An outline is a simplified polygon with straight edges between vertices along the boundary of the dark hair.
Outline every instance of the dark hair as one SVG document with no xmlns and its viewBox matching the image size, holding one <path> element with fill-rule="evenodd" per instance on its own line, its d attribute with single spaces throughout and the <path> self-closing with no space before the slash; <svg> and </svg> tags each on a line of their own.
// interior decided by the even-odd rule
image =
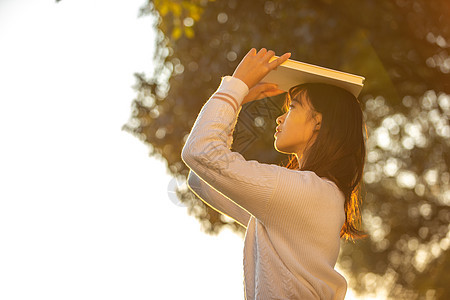
<svg viewBox="0 0 450 300">
<path fill-rule="evenodd" d="M 321 126 L 315 142 L 303 152 L 302 166 L 299 166 L 295 155 L 291 156 L 286 168 L 312 171 L 320 177 L 325 177 L 333 181 L 343 193 L 345 197 L 344 207 L 346 218 L 340 233 L 346 240 L 361 238 L 367 236 L 360 230 L 361 222 L 361 215 L 360 206 L 362 201 L 361 194 L 361 188 L 366 154 L 365 143 L 367 136 L 367 129 L 364 123 L 362 110 L 359 102 L 353 94 L 342 88 L 322 83 L 305 83 L 293 87 L 287 92 L 283 110 L 287 110 L 292 100 L 301 102 L 298 97 L 305 96 L 309 100 L 313 110 L 322 114 Z"/>
</svg>

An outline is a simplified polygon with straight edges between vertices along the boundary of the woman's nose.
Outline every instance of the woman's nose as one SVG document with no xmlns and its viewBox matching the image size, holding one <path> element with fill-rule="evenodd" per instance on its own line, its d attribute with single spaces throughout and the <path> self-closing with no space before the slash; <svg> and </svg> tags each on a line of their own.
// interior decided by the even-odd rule
<svg viewBox="0 0 450 300">
<path fill-rule="evenodd" d="M 276 123 L 279 125 L 280 124 L 282 120 L 281 120 L 283 115 L 282 115 L 278 117 L 277 116 Z"/>
</svg>

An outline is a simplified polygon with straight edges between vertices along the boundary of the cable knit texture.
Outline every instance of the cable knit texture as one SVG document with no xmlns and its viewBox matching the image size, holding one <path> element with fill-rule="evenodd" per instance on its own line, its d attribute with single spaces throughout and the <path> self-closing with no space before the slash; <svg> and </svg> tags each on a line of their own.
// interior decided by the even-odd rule
<svg viewBox="0 0 450 300">
<path fill-rule="evenodd" d="M 239 79 L 231 76 L 224 76 L 219 87 L 203 106 L 195 122 L 182 151 L 181 158 L 191 170 L 189 174 L 188 187 L 206 203 L 218 211 L 234 219 L 246 228 L 243 257 L 245 298 L 262 300 L 267 299 L 344 299 L 347 287 L 346 280 L 334 268 L 340 249 L 340 230 L 345 220 L 344 207 L 344 195 L 332 181 L 317 176 L 314 172 L 293 170 L 273 164 L 266 164 L 253 160 L 246 160 L 240 153 L 231 151 L 232 136 L 243 100 L 249 91 L 247 85 Z"/>
</svg>

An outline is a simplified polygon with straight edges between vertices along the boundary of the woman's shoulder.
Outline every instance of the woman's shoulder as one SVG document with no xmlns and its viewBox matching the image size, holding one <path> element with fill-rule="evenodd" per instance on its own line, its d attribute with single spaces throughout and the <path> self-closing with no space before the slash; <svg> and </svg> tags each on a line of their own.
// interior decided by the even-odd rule
<svg viewBox="0 0 450 300">
<path fill-rule="evenodd" d="M 312 182 L 310 183 L 327 184 L 331 183 L 334 185 L 336 184 L 331 180 L 329 178 L 323 177 L 318 176 L 314 171 L 308 170 L 288 169 L 290 168 L 283 167 L 280 175 L 283 176 L 287 176 L 307 181 Z"/>
<path fill-rule="evenodd" d="M 344 195 L 335 182 L 329 178 L 325 177 L 321 177 L 317 175 L 314 171 L 306 170 L 297 170 L 285 168 L 280 173 L 280 178 L 281 182 L 285 181 L 288 182 L 293 190 L 298 189 L 307 189 L 309 190 L 319 197 L 323 197 L 328 194 L 334 198 L 337 196 L 343 200 L 344 199 Z"/>
<path fill-rule="evenodd" d="M 338 227 L 339 230 L 344 217 L 344 204 L 345 198 L 338 188 L 335 183 L 328 178 L 319 176 L 313 171 L 286 169 L 280 170 L 278 184 L 275 192 L 267 208 L 269 215 L 268 220 L 266 225 L 272 228 L 272 226 L 278 227 L 287 228 L 296 224 L 302 228 L 312 228 L 315 226 L 324 226 L 330 230 L 334 230 Z M 324 222 L 329 225 L 325 226 Z"/>
</svg>

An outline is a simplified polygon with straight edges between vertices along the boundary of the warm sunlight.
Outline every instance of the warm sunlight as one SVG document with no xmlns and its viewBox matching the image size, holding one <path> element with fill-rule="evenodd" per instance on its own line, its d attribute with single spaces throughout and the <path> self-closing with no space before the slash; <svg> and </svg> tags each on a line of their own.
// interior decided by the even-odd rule
<svg viewBox="0 0 450 300">
<path fill-rule="evenodd" d="M 243 239 L 228 228 L 215 237 L 202 233 L 200 224 L 177 199 L 174 187 L 185 184 L 168 175 L 166 162 L 150 156 L 149 145 L 121 129 L 130 116 L 137 93 L 132 87 L 136 82 L 134 73 L 151 74 L 156 36 L 151 17 L 137 17 L 146 0 L 119 1 L 99 0 L 57 1 L 31 0 L 2 0 L 0 5 L 0 129 L 2 145 L 0 159 L 0 299 L 197 299 L 243 299 Z M 421 127 L 402 116 L 385 118 L 380 127 L 372 132 L 377 147 L 386 151 L 401 143 L 406 150 L 426 143 Z M 376 182 L 382 174 L 394 180 L 386 185 L 396 184 L 412 193 L 424 194 L 425 189 L 416 173 L 405 169 L 400 160 L 394 157 L 384 160 L 379 152 L 368 153 L 369 162 L 383 161 L 377 168 L 367 170 L 366 183 Z M 416 239 L 394 247 L 417 251 L 409 263 L 419 270 L 450 247 L 450 233 L 446 239 L 436 240 L 423 248 Z M 386 236 L 391 230 L 378 215 L 365 213 L 366 227 L 378 247 L 388 247 Z M 367 286 L 389 286 L 388 278 L 369 273 L 359 277 Z M 422 202 L 408 212 L 428 218 L 435 218 L 432 207 L 428 203 Z M 348 289 L 345 299 L 386 299 L 389 290 L 377 289 L 375 294 L 358 298 L 353 290 Z M 441 172 L 430 167 L 425 174 L 425 182 L 431 186 L 440 180 Z M 400 141 L 392 138 L 392 132 L 399 132 L 404 121 L 408 137 Z M 439 124 L 442 135 L 448 134 L 448 126 L 433 112 L 430 118 Z M 384 98 L 378 97 L 367 102 L 377 111 L 386 103 Z M 225 25 L 229 17 L 221 12 L 214 21 Z M 273 2 L 267 1 L 263 8 L 267 15 L 274 11 Z M 228 62 L 238 63 L 237 50 L 227 55 Z M 428 238 L 428 228 L 418 226 L 418 234 Z M 190 28 L 194 23 L 193 18 L 185 18 L 183 25 Z M 400 251 L 389 259 L 400 261 Z M 158 130 L 155 135 L 164 137 L 166 130 Z M 195 63 L 185 67 L 195 70 L 199 67 Z M 444 214 L 439 214 L 436 219 L 446 221 Z M 449 230 L 442 224 L 438 231 Z M 219 42 L 213 38 L 211 45 Z"/>
</svg>

